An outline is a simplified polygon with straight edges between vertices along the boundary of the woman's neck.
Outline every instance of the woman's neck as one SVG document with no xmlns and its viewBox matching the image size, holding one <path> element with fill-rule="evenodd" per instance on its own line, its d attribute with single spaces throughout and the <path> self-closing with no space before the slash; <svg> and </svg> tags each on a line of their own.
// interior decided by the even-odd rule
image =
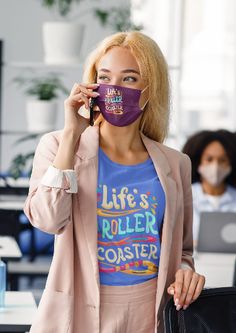
<svg viewBox="0 0 236 333">
<path fill-rule="evenodd" d="M 109 125 L 107 122 L 103 122 L 100 126 L 100 139 L 99 144 L 105 153 L 109 156 L 111 160 L 118 163 L 130 165 L 143 162 L 149 157 L 148 153 L 144 145 L 139 131 L 139 127 L 135 123 L 130 126 L 126 127 L 117 127 Z"/>
<path fill-rule="evenodd" d="M 202 179 L 202 183 L 201 183 L 203 190 L 204 193 L 215 196 L 222 195 L 226 190 L 226 185 L 225 183 L 221 183 L 221 184 L 217 186 L 213 186 L 207 182 L 203 180 Z"/>
<path fill-rule="evenodd" d="M 100 124 L 100 147 L 106 150 L 111 150 L 118 153 L 123 154 L 129 151 L 141 150 L 145 150 L 139 131 L 138 125 L 132 124 L 135 126 L 123 127 L 110 126 L 107 122 L 103 122 L 105 123 Z"/>
</svg>

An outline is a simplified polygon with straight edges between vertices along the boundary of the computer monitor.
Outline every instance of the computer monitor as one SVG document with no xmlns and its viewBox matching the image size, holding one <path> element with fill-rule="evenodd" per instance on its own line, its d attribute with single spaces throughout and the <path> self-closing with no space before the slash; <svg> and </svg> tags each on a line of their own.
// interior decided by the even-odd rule
<svg viewBox="0 0 236 333">
<path fill-rule="evenodd" d="M 199 252 L 207 252 L 230 253 L 236 253 L 236 212 L 202 212 L 200 216 L 200 222 L 199 235 L 196 249 L 198 253 Z"/>
</svg>

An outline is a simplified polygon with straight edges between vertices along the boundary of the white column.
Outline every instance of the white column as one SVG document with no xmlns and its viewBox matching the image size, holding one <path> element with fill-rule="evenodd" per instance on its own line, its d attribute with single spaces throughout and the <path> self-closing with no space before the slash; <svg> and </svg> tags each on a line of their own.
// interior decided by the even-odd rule
<svg viewBox="0 0 236 333">
<path fill-rule="evenodd" d="M 236 131 L 236 0 L 231 0 L 223 1 L 224 5 L 224 20 L 223 22 L 224 26 L 225 38 L 224 43 L 225 41 L 224 56 L 223 62 L 224 74 L 224 86 L 227 92 L 228 102 L 228 107 L 230 119 L 231 130 Z"/>
<path fill-rule="evenodd" d="M 182 41 L 183 26 L 184 0 L 150 0 L 148 1 L 132 0 L 132 8 L 133 18 L 135 22 L 143 24 L 144 27 L 143 32 L 150 36 L 157 42 L 166 58 L 170 68 L 170 73 L 172 85 L 172 106 L 171 115 L 170 138 L 170 143 L 172 146 L 172 136 L 174 136 L 173 145 L 179 149 L 182 140 L 181 135 L 181 117 L 179 91 L 179 83 L 181 75 Z"/>
</svg>

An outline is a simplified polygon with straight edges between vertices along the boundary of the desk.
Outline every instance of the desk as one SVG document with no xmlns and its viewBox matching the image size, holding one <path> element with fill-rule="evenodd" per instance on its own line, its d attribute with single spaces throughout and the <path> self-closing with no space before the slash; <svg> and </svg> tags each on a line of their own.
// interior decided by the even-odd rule
<svg viewBox="0 0 236 333">
<path fill-rule="evenodd" d="M 22 257 L 22 253 L 16 241 L 13 237 L 9 236 L 0 236 L 0 257 L 4 260 L 8 261 L 9 260 L 16 260 L 21 258 Z"/>
<path fill-rule="evenodd" d="M 23 210 L 25 201 L 27 197 L 26 195 L 16 195 L 4 194 L 0 194 L 0 209 L 15 210 L 21 211 Z"/>
<path fill-rule="evenodd" d="M 33 318 L 35 315 L 37 308 L 32 292 L 6 292 L 5 301 L 5 307 L 0 309 L 0 332 L 24 332 L 29 331 L 32 323 Z"/>
<path fill-rule="evenodd" d="M 195 264 L 195 268 L 198 273 L 205 275 L 206 281 L 205 287 L 219 287 L 232 286 L 233 284 L 234 269 L 235 265 L 236 254 L 214 253 L 197 253 L 197 251 L 194 255 Z"/>
<path fill-rule="evenodd" d="M 0 194 L 0 235 L 4 235 L 13 236 L 18 242 L 19 240 L 19 234 L 21 231 L 21 225 L 19 221 L 19 218 L 23 211 L 24 204 L 26 197 L 25 195 L 18 195 Z"/>
<path fill-rule="evenodd" d="M 20 215 L 23 214 L 23 210 L 25 202 L 27 195 L 25 194 L 20 195 L 10 194 L 3 194 L 2 195 L 0 191 L 0 235 L 8 235 L 12 236 L 19 242 L 19 233 L 25 230 L 29 230 L 31 234 L 30 241 L 30 247 L 31 261 L 39 254 L 48 253 L 48 252 L 52 245 L 54 240 L 51 241 L 38 251 L 37 252 L 37 248 L 35 238 L 35 232 L 33 226 L 29 223 L 23 224 L 19 222 Z"/>
</svg>

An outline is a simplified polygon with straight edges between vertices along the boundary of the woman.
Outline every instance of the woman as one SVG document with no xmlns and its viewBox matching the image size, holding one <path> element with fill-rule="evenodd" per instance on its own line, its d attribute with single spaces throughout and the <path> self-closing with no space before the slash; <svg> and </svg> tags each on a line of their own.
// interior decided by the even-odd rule
<svg viewBox="0 0 236 333">
<path fill-rule="evenodd" d="M 192 163 L 192 176 L 193 206 L 194 210 L 193 219 L 193 236 L 195 244 L 197 244 L 200 220 L 200 215 L 202 211 L 219 211 L 223 212 L 228 211 L 236 211 L 236 171 L 234 167 L 236 164 L 236 151 L 235 138 L 233 134 L 226 130 L 209 131 L 205 130 L 200 132 L 199 132 L 190 137 L 183 148 L 183 152 L 190 156 Z"/>
<path fill-rule="evenodd" d="M 190 160 L 187 156 L 161 144 L 167 134 L 169 94 L 167 66 L 161 51 L 153 40 L 139 32 L 117 33 L 105 39 L 89 57 L 83 79 L 84 84 L 75 84 L 65 102 L 65 124 L 63 130 L 47 134 L 42 138 L 36 151 L 28 198 L 26 202 L 25 211 L 33 225 L 47 232 L 56 234 L 54 255 L 45 290 L 40 303 L 38 315 L 30 332 L 113 333 L 137 332 L 148 333 L 163 332 L 162 311 L 167 299 L 167 292 L 173 296 L 177 309 L 185 308 L 199 296 L 204 284 L 204 277 L 194 272 L 192 256 L 192 208 Z M 101 112 L 94 126 L 89 126 L 89 121 L 80 110 L 84 106 L 88 111 L 91 100 L 96 114 Z"/>
</svg>

